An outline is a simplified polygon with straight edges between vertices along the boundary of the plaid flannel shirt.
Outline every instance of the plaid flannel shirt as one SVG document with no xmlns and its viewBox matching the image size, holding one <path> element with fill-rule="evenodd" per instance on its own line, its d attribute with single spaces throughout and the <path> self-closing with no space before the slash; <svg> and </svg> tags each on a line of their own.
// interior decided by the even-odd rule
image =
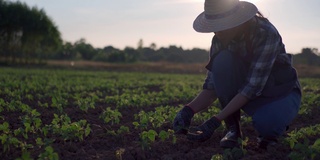
<svg viewBox="0 0 320 160">
<path fill-rule="evenodd" d="M 250 56 L 249 69 L 245 84 L 239 89 L 239 93 L 250 99 L 253 99 L 262 94 L 262 92 L 271 72 L 273 65 L 277 60 L 280 63 L 286 63 L 291 65 L 291 56 L 285 53 L 284 44 L 282 43 L 282 39 L 276 28 L 268 21 L 258 17 L 255 17 L 256 23 L 254 27 L 257 27 L 254 32 L 250 32 L 249 37 L 251 39 L 252 55 Z M 233 52 L 238 54 L 245 59 L 247 58 L 249 53 L 247 50 L 247 46 L 244 33 L 239 40 L 234 40 L 225 48 Z M 213 57 L 217 54 L 223 49 L 221 44 L 217 38 L 213 37 L 211 49 L 210 53 L 210 57 Z M 207 77 L 203 85 L 203 89 L 214 90 L 213 75 L 211 71 L 207 71 Z"/>
</svg>

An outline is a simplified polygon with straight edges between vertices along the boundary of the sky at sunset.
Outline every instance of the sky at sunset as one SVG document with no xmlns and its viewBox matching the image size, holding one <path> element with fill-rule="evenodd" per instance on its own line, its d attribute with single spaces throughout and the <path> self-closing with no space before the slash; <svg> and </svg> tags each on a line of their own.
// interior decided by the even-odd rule
<svg viewBox="0 0 320 160">
<path fill-rule="evenodd" d="M 204 5 L 204 0 L 19 0 L 31 7 L 36 6 L 41 9 L 44 9 L 48 16 L 51 17 L 61 33 L 63 40 L 73 43 L 81 38 L 85 38 L 87 43 L 91 44 L 95 47 L 104 47 L 110 45 L 117 48 L 122 49 L 127 46 L 136 48 L 139 40 L 142 39 L 145 47 L 149 47 L 151 43 L 155 43 L 159 47 L 167 47 L 170 45 L 175 45 L 184 49 L 200 48 L 207 49 L 210 47 L 210 43 L 213 33 L 198 33 L 192 29 L 192 24 L 195 18 L 203 11 Z M 307 47 L 320 49 L 320 0 L 248 0 L 256 5 L 259 9 L 277 28 L 281 35 L 286 46 L 287 52 L 294 53 L 299 53 L 301 49 Z"/>
</svg>

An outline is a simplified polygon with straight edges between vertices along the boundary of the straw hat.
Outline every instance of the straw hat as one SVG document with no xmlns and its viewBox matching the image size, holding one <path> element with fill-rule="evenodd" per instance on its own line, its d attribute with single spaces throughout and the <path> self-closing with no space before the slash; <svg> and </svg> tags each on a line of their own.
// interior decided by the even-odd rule
<svg viewBox="0 0 320 160">
<path fill-rule="evenodd" d="M 202 33 L 212 32 L 216 32 L 232 28 L 244 23 L 245 22 L 249 20 L 253 17 L 255 16 L 258 11 L 257 7 L 253 4 L 248 2 L 236 0 L 205 0 L 204 8 L 204 12 L 201 13 L 195 20 L 193 24 L 193 28 L 198 32 L 204 32 Z"/>
</svg>

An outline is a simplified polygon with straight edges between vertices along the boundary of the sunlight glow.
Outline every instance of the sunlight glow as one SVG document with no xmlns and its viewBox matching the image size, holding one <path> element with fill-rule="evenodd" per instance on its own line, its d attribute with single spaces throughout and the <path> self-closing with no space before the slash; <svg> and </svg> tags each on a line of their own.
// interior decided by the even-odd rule
<svg viewBox="0 0 320 160">
<path fill-rule="evenodd" d="M 255 4 L 259 2 L 259 0 L 242 0 L 245 1 Z"/>
<path fill-rule="evenodd" d="M 185 2 L 183 3 L 188 2 L 203 2 L 206 0 L 175 0 L 178 2 Z M 241 1 L 245 1 L 255 4 L 256 4 L 261 0 L 239 0 Z"/>
</svg>

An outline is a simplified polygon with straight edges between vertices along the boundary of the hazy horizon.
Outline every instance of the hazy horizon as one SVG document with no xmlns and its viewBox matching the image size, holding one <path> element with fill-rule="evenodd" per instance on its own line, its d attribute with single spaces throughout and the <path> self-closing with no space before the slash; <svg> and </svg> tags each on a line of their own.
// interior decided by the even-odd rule
<svg viewBox="0 0 320 160">
<path fill-rule="evenodd" d="M 157 1 L 137 0 L 133 2 L 128 0 L 115 1 L 113 0 L 96 0 L 92 1 L 78 0 L 70 0 L 66 1 L 58 0 L 52 1 L 30 0 L 19 0 L 25 2 L 28 6 L 32 7 L 36 6 L 40 9 L 44 9 L 47 14 L 54 21 L 62 35 L 63 40 L 73 43 L 82 38 L 95 47 L 100 48 L 107 46 L 111 46 L 122 49 L 125 47 L 131 47 L 136 48 L 139 40 L 142 39 L 145 47 L 150 46 L 151 43 L 155 43 L 158 47 L 166 47 L 173 45 L 187 49 L 198 48 L 209 49 L 213 33 L 198 33 L 192 29 L 193 20 L 203 11 L 204 0 L 167 0 Z M 303 1 L 299 0 L 248 0 L 256 5 L 263 14 L 275 25 L 282 36 L 287 52 L 294 53 L 299 53 L 303 47 L 316 48 L 320 49 L 320 12 L 318 8 L 320 5 L 320 1 L 316 0 Z"/>
</svg>

